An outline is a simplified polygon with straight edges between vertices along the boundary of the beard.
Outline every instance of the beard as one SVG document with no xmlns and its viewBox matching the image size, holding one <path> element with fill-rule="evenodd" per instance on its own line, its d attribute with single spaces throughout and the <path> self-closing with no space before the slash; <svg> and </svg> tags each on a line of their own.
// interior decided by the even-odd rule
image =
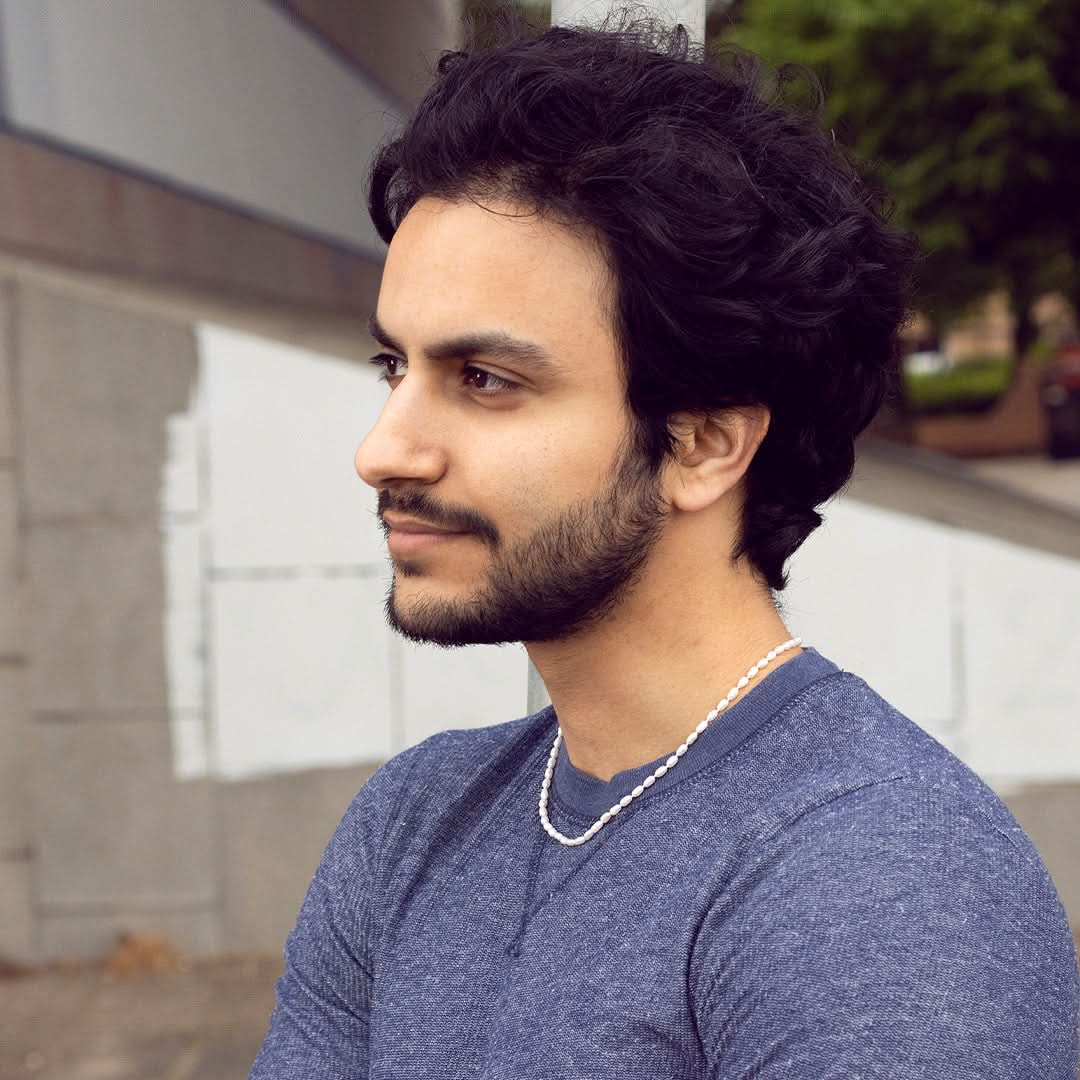
<svg viewBox="0 0 1080 1080">
<path fill-rule="evenodd" d="M 473 596 L 450 600 L 425 595 L 410 602 L 407 611 L 398 609 L 395 573 L 384 606 L 388 624 L 407 640 L 449 648 L 477 644 L 499 644 L 563 640 L 588 630 L 609 616 L 640 579 L 668 516 L 660 494 L 660 469 L 650 467 L 642 456 L 624 446 L 605 493 L 575 504 L 537 527 L 530 535 L 504 548 L 491 529 L 482 534 L 494 552 L 486 581 Z M 415 563 L 401 561 L 396 568 L 404 578 L 423 575 Z M 422 506 L 414 501 L 408 508 L 422 516 Z"/>
</svg>

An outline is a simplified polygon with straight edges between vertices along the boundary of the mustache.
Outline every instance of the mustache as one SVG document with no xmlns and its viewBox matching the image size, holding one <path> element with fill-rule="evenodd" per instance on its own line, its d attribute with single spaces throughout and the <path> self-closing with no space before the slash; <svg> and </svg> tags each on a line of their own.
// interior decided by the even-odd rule
<svg viewBox="0 0 1080 1080">
<path fill-rule="evenodd" d="M 387 512 L 417 519 L 437 528 L 475 534 L 494 543 L 498 541 L 498 532 L 492 525 L 478 515 L 466 511 L 448 512 L 432 506 L 428 498 L 419 496 L 392 498 L 381 491 L 377 501 L 377 514 L 380 526 L 386 534 L 391 527 L 383 518 Z"/>
</svg>

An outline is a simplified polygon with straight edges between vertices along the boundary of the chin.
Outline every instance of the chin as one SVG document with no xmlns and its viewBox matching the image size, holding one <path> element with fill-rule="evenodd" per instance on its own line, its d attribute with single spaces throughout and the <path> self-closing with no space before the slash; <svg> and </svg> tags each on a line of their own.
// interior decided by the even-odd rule
<svg viewBox="0 0 1080 1080">
<path fill-rule="evenodd" d="M 489 642 L 490 629 L 485 618 L 478 616 L 475 598 L 454 596 L 424 580 L 425 574 L 415 573 L 410 577 L 407 573 L 402 581 L 396 577 L 388 593 L 384 607 L 387 622 L 394 631 L 406 639 L 419 644 L 432 644 L 447 648 Z M 415 588 L 409 584 L 410 580 L 416 582 Z"/>
</svg>

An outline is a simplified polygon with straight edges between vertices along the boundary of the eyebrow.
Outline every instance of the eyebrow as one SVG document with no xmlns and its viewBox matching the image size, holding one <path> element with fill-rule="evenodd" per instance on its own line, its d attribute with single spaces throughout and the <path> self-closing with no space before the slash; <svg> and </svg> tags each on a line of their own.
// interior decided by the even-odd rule
<svg viewBox="0 0 1080 1080">
<path fill-rule="evenodd" d="M 464 334 L 429 345 L 423 352 L 431 360 L 459 358 L 470 358 L 482 355 L 500 356 L 511 360 L 541 377 L 554 377 L 560 374 L 562 368 L 546 349 L 534 342 L 515 337 L 504 331 L 478 331 Z M 384 346 L 406 355 L 406 350 L 380 323 L 375 313 L 371 313 L 368 322 L 368 328 L 372 337 Z"/>
</svg>

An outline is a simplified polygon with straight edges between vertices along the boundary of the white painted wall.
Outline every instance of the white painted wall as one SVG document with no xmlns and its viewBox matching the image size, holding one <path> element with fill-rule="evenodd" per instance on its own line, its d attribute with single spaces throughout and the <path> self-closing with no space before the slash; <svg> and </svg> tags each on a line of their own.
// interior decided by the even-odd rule
<svg viewBox="0 0 1080 1080">
<path fill-rule="evenodd" d="M 377 418 L 387 391 L 373 373 L 351 362 L 212 325 L 199 326 L 200 378 L 187 412 L 170 420 L 171 455 L 162 475 L 162 524 L 168 600 L 164 630 L 168 652 L 175 773 L 182 778 L 211 775 L 234 779 L 316 767 L 381 761 L 441 729 L 494 724 L 526 714 L 526 654 L 521 646 L 481 646 L 449 651 L 403 641 L 386 625 L 383 605 L 390 580 L 390 563 L 376 515 L 376 493 L 359 479 L 353 465 L 355 450 Z"/>
<path fill-rule="evenodd" d="M 862 676 L 880 693 L 943 742 L 954 743 L 958 733 L 957 626 L 954 620 L 954 531 L 945 525 L 890 512 L 843 497 L 827 505 L 824 524 L 809 537 L 790 562 L 788 588 L 782 595 L 783 614 L 792 630 L 841 666 Z"/>
<path fill-rule="evenodd" d="M 362 184 L 375 146 L 400 119 L 391 101 L 265 0 L 0 0 L 0 68 L 8 122 L 155 174 L 207 194 L 354 245 L 381 258 L 386 248 L 367 219 Z"/>
<path fill-rule="evenodd" d="M 527 714 L 527 657 L 521 646 L 441 650 L 404 641 L 388 628 L 382 608 L 392 571 L 376 516 L 376 495 L 353 471 L 354 450 L 377 418 L 387 391 L 364 366 L 214 325 L 199 326 L 200 376 L 187 411 L 170 422 L 171 456 L 162 473 L 162 520 L 169 601 L 166 622 L 176 775 L 242 777 L 384 759 L 440 729 L 489 725 Z M 788 625 L 825 655 L 856 673 L 1004 793 L 1024 782 L 1080 779 L 1080 563 L 945 525 L 884 510 L 843 496 L 825 507 L 825 522 L 795 555 L 783 604 Z"/>
</svg>

